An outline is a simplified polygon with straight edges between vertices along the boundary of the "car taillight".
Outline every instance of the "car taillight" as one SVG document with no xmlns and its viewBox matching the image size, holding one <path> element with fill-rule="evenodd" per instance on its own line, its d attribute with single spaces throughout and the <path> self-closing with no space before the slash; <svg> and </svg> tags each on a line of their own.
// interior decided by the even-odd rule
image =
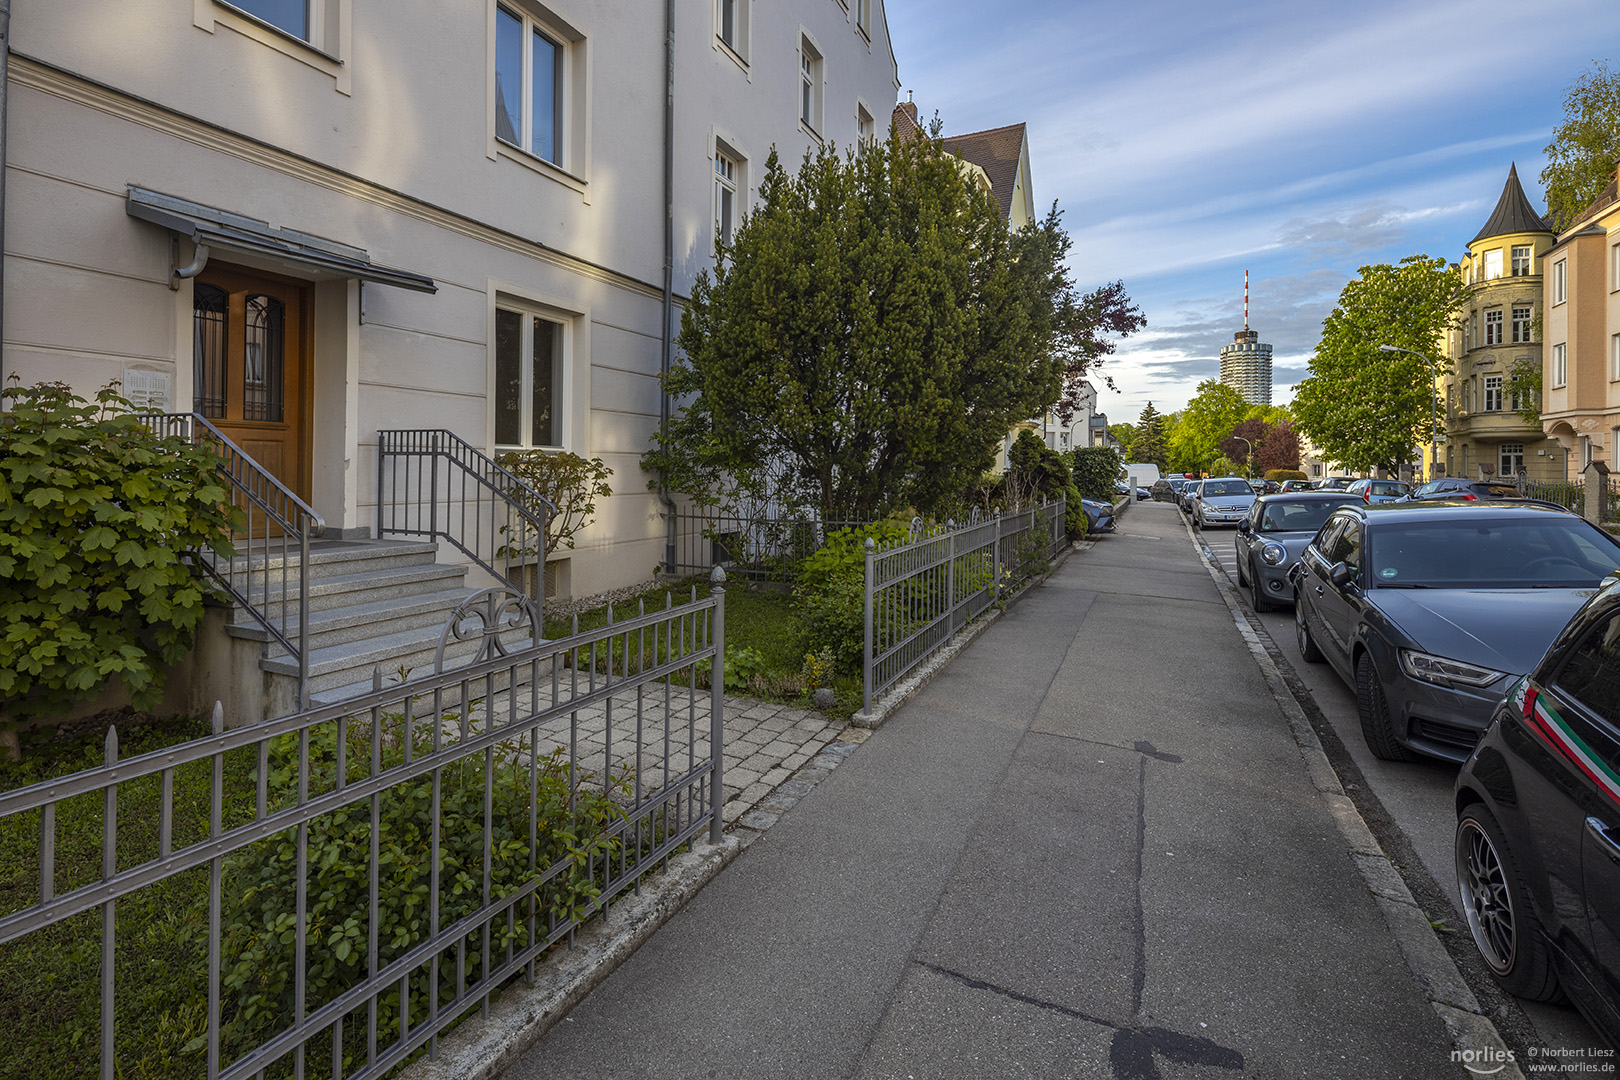
<svg viewBox="0 0 1620 1080">
<path fill-rule="evenodd" d="M 1363 490 L 1363 497 L 1364 503 L 1370 504 L 1371 488 Z"/>
<path fill-rule="evenodd" d="M 1460 493 L 1458 497 L 1466 501 L 1478 501 L 1478 496 L 1472 493 Z"/>
</svg>

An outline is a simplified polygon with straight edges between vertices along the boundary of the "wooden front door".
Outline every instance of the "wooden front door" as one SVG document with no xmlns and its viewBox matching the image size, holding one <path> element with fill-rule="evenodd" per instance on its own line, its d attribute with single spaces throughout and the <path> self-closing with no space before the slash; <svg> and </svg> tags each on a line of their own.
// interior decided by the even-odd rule
<svg viewBox="0 0 1620 1080">
<path fill-rule="evenodd" d="M 232 267 L 211 266 L 194 282 L 194 408 L 245 452 L 307 503 L 310 491 L 309 346 L 308 288 L 305 284 Z"/>
</svg>

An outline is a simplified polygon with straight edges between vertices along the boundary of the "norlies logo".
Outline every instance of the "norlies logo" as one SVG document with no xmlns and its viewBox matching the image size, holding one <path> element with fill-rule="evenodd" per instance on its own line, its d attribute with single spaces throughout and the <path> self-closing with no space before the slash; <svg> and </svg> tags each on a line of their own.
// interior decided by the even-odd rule
<svg viewBox="0 0 1620 1080">
<path fill-rule="evenodd" d="M 1451 1060 L 1460 1063 L 1470 1072 L 1477 1075 L 1493 1075 L 1500 1072 L 1515 1060 L 1514 1053 L 1509 1050 L 1491 1047 L 1487 1048 L 1455 1050 L 1451 1051 Z"/>
</svg>

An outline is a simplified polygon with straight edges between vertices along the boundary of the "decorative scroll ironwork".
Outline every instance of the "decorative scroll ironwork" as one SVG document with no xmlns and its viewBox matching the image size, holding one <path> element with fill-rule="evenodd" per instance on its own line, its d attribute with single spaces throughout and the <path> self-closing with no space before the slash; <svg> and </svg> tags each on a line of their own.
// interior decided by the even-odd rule
<svg viewBox="0 0 1620 1080">
<path fill-rule="evenodd" d="M 435 654 L 434 673 L 444 672 L 445 652 L 451 642 L 479 641 L 478 649 L 466 663 L 475 664 L 510 656 L 519 649 L 535 647 L 543 637 L 539 608 L 529 597 L 509 586 L 495 586 L 473 594 L 456 607 L 443 628 Z"/>
</svg>

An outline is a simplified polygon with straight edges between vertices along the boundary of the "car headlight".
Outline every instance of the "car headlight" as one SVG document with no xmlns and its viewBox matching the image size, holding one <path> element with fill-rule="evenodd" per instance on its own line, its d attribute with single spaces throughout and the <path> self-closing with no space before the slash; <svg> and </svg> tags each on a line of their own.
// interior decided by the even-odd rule
<svg viewBox="0 0 1620 1080">
<path fill-rule="evenodd" d="M 1261 559 L 1268 564 L 1273 566 L 1280 565 L 1288 559 L 1286 549 L 1281 545 L 1273 543 L 1267 543 L 1261 551 Z"/>
<path fill-rule="evenodd" d="M 1484 687 L 1506 677 L 1506 673 L 1465 663 L 1451 659 L 1402 648 L 1399 653 L 1401 665 L 1408 675 L 1420 680 L 1447 687 L 1455 686 Z"/>
</svg>

